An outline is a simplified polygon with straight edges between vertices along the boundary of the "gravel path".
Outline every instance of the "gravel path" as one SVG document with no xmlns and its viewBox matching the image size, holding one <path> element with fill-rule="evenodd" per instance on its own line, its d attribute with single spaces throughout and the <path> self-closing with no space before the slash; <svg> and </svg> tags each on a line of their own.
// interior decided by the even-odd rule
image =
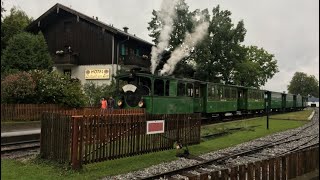
<svg viewBox="0 0 320 180">
<path fill-rule="evenodd" d="M 249 162 L 253 162 L 261 160 L 280 155 L 282 153 L 295 147 L 299 144 L 304 144 L 312 138 L 314 139 L 308 143 L 319 143 L 319 108 L 315 108 L 314 114 L 310 122 L 301 127 L 294 129 L 274 134 L 264 137 L 260 138 L 244 143 L 240 144 L 236 146 L 208 153 L 200 156 L 202 158 L 208 160 L 220 157 L 226 153 L 230 153 L 235 151 L 265 144 L 268 142 L 272 142 L 278 139 L 289 136 L 298 132 L 304 129 L 303 133 L 299 133 L 295 138 L 300 137 L 309 136 L 311 137 L 306 137 L 298 141 L 293 141 L 289 143 L 271 148 L 264 149 L 264 150 L 256 154 L 248 156 L 227 160 L 225 164 L 220 165 L 212 165 L 202 170 L 212 171 L 217 170 L 236 165 L 245 164 Z M 139 179 L 139 177 L 146 177 L 160 173 L 182 168 L 188 166 L 197 164 L 200 161 L 190 159 L 180 158 L 178 160 L 166 163 L 163 163 L 146 168 L 145 169 L 116 176 L 103 178 L 104 180 L 113 179 L 117 179 L 121 180 L 128 179 Z M 199 173 L 191 171 L 188 173 Z M 316 138 L 315 135 L 318 135 Z M 306 127 L 311 126 L 308 128 Z"/>
</svg>

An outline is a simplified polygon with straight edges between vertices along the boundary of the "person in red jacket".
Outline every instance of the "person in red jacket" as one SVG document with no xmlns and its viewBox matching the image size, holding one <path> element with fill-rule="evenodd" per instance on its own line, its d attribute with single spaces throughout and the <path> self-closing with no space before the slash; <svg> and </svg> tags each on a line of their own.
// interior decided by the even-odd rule
<svg viewBox="0 0 320 180">
<path fill-rule="evenodd" d="M 101 113 L 104 114 L 107 108 L 107 102 L 105 98 L 102 98 L 100 102 L 101 104 Z"/>
</svg>

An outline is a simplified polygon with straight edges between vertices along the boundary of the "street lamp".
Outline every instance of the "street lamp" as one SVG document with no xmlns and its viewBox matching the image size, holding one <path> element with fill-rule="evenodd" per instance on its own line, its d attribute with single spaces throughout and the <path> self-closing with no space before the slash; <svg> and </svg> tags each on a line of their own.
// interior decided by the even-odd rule
<svg viewBox="0 0 320 180">
<path fill-rule="evenodd" d="M 268 92 L 265 92 L 264 96 L 266 105 L 266 109 L 267 123 L 267 129 L 269 129 L 269 111 L 268 96 Z"/>
</svg>

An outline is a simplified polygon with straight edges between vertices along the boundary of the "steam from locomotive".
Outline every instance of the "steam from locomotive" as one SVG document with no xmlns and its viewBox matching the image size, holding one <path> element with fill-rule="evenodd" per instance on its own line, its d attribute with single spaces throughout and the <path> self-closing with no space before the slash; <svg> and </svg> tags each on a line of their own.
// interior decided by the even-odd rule
<svg viewBox="0 0 320 180">
<path fill-rule="evenodd" d="M 195 31 L 190 34 L 188 33 L 187 32 L 185 38 L 181 46 L 176 49 L 172 52 L 171 56 L 168 60 L 166 64 L 164 65 L 162 70 L 160 71 L 160 75 L 164 75 L 165 74 L 170 75 L 172 74 L 177 63 L 183 58 L 189 56 L 190 53 L 192 49 L 196 44 L 202 40 L 207 33 L 208 27 L 209 27 L 209 23 L 207 22 L 202 22 L 202 23 L 198 25 L 195 29 Z"/>
<path fill-rule="evenodd" d="M 151 55 L 151 73 L 154 74 L 154 72 L 160 60 L 159 56 L 165 49 L 168 45 L 169 43 L 170 35 L 173 29 L 173 20 L 174 20 L 176 16 L 175 11 L 175 7 L 178 1 L 179 0 L 163 0 L 162 4 L 161 5 L 161 9 L 159 13 L 157 14 L 160 19 L 163 23 L 163 27 L 160 33 L 159 38 L 159 42 L 157 46 L 153 46 L 152 48 Z"/>
<path fill-rule="evenodd" d="M 193 18 L 194 24 L 201 22 L 195 29 L 193 33 L 186 32 L 185 37 L 181 45 L 176 49 L 172 52 L 171 56 L 163 67 L 160 71 L 160 75 L 171 75 L 173 72 L 177 63 L 185 57 L 189 56 L 191 51 L 197 43 L 201 41 L 207 33 L 208 27 L 209 27 L 209 23 L 203 20 L 205 18 L 201 15 L 197 15 L 200 16 L 197 20 L 196 17 Z M 157 46 L 152 47 L 151 58 L 151 73 L 154 74 L 156 68 L 159 63 L 161 57 L 159 56 L 165 49 L 169 44 L 170 35 L 173 29 L 173 21 L 176 17 L 175 11 L 175 7 L 179 0 L 163 0 L 160 11 L 158 15 L 161 21 L 164 23 L 159 37 L 159 42 Z"/>
</svg>

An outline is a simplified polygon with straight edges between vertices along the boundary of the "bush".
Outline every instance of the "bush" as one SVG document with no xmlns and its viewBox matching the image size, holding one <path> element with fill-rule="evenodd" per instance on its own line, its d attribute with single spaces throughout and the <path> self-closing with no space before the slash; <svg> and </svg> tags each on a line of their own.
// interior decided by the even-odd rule
<svg viewBox="0 0 320 180">
<path fill-rule="evenodd" d="M 62 74 L 56 71 L 51 72 L 36 70 L 32 72 L 32 76 L 36 83 L 37 84 L 36 89 L 37 98 L 39 103 L 48 103 L 59 104 L 71 107 L 78 107 L 83 106 L 85 102 L 85 98 L 83 93 L 81 84 L 79 80 L 70 78 L 70 76 Z"/>
<path fill-rule="evenodd" d="M 36 84 L 32 77 L 29 73 L 25 72 L 16 72 L 18 73 L 11 74 L 6 76 L 1 82 L 1 102 L 10 103 L 33 103 L 34 99 Z"/>
<path fill-rule="evenodd" d="M 100 105 L 100 101 L 102 97 L 107 98 L 114 95 L 116 88 L 116 84 L 113 80 L 110 85 L 96 85 L 96 84 L 92 82 L 86 83 L 84 85 L 84 92 L 86 96 L 86 105 L 91 106 L 98 106 Z"/>
</svg>

